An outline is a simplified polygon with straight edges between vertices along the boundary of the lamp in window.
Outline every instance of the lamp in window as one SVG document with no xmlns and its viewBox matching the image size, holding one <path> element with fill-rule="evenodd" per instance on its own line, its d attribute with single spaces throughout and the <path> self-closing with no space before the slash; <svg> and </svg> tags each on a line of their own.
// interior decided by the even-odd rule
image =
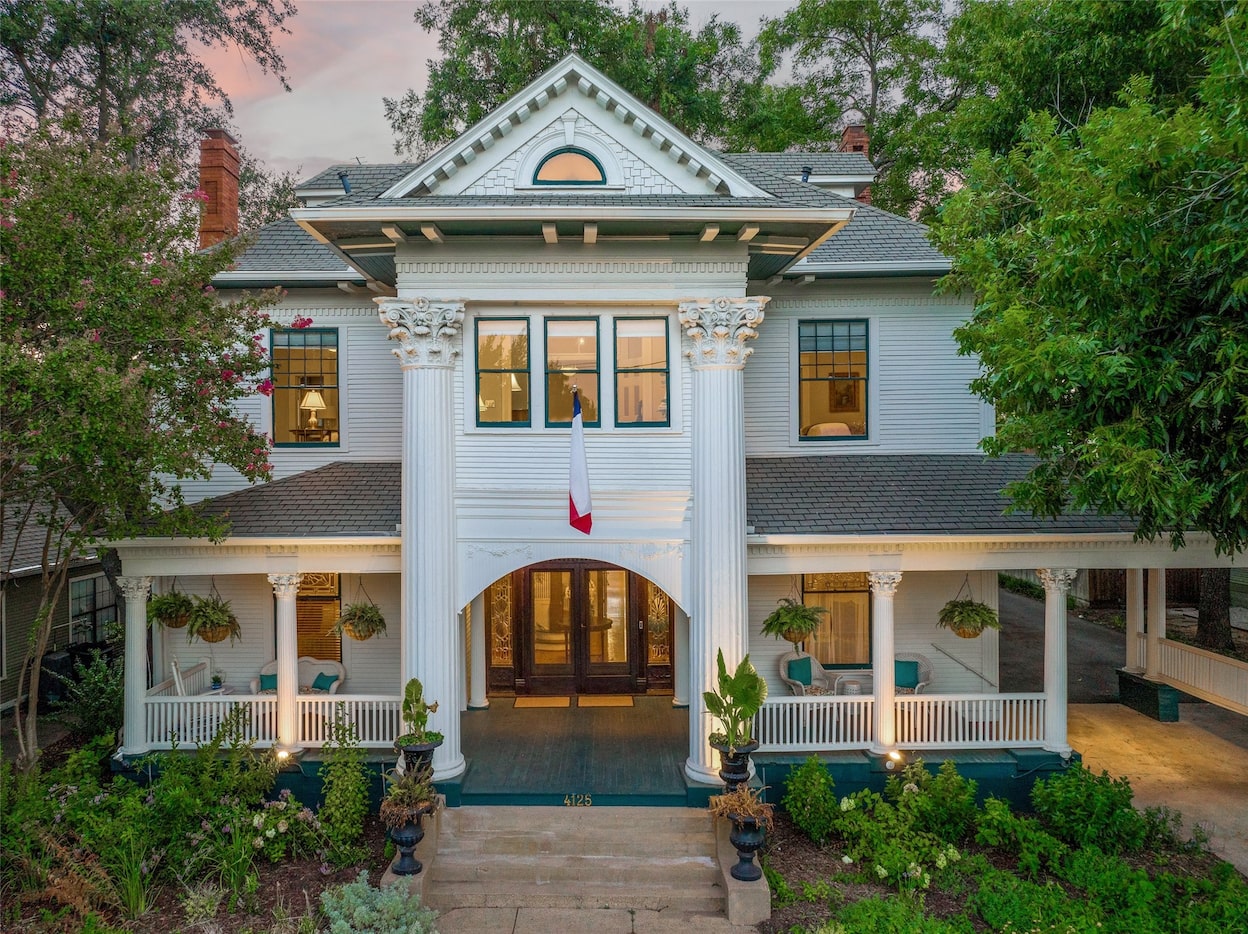
<svg viewBox="0 0 1248 934">
<path fill-rule="evenodd" d="M 299 405 L 299 408 L 310 412 L 308 423 L 309 428 L 314 428 L 318 427 L 317 411 L 318 412 L 327 408 L 324 398 L 318 390 L 313 389 L 305 393 Z"/>
</svg>

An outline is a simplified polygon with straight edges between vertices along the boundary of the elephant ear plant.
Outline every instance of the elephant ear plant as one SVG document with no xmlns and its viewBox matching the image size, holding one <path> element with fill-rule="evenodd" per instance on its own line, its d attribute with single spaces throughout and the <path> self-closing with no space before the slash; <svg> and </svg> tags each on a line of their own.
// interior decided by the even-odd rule
<svg viewBox="0 0 1248 934">
<path fill-rule="evenodd" d="M 753 720 L 767 697 L 767 684 L 752 665 L 747 654 L 737 666 L 733 673 L 729 675 L 721 648 L 717 655 L 718 677 L 718 690 L 704 692 L 703 697 L 708 710 L 719 723 L 722 729 L 711 734 L 710 741 L 713 746 L 723 746 L 735 751 L 752 743 Z"/>
</svg>

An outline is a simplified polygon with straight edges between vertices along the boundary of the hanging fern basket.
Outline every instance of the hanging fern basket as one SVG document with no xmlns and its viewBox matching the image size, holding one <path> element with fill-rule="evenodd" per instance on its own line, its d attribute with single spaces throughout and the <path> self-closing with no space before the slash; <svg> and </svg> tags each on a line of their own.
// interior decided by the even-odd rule
<svg viewBox="0 0 1248 934">
<path fill-rule="evenodd" d="M 968 639 L 977 638 L 987 629 L 1000 629 L 1001 627 L 996 611 L 984 604 L 973 600 L 952 600 L 945 605 L 940 612 L 937 625 L 951 630 L 957 636 Z"/>
<path fill-rule="evenodd" d="M 154 621 L 169 629 L 181 629 L 187 625 L 193 605 L 191 598 L 183 593 L 174 590 L 167 593 L 154 596 L 148 603 L 148 613 L 149 621 Z"/>
<path fill-rule="evenodd" d="M 339 634 L 345 635 L 354 640 L 364 641 L 374 636 L 386 633 L 386 622 L 379 608 L 371 602 L 352 603 L 345 607 L 330 631 Z"/>
<path fill-rule="evenodd" d="M 215 595 L 207 598 L 195 597 L 195 604 L 189 615 L 187 630 L 188 639 L 197 638 L 209 643 L 219 643 L 228 638 L 232 641 L 241 637 L 241 628 L 228 602 Z"/>
</svg>

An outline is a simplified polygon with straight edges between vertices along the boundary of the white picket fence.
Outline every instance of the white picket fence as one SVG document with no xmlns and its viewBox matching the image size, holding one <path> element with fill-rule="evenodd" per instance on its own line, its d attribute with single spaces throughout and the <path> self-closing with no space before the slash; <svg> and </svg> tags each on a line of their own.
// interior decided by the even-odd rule
<svg viewBox="0 0 1248 934">
<path fill-rule="evenodd" d="M 1207 701 L 1244 715 L 1248 715 L 1248 664 L 1207 650 L 1162 638 L 1159 642 L 1159 673 L 1162 680 L 1174 687 Z"/>
<path fill-rule="evenodd" d="M 897 745 L 905 749 L 966 748 L 1014 748 L 1043 746 L 1044 740 L 1045 698 L 1043 694 L 986 694 L 905 695 L 895 698 Z"/>
<path fill-rule="evenodd" d="M 760 744 L 759 752 L 812 751 L 865 748 L 871 744 L 873 697 L 867 696 L 810 696 L 771 698 L 766 701 L 757 716 L 755 734 Z"/>
</svg>

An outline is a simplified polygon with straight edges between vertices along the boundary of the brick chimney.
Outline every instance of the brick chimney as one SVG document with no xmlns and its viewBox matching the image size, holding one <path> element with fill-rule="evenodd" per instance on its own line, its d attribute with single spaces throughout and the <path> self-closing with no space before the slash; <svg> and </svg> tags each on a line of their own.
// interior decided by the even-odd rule
<svg viewBox="0 0 1248 934">
<path fill-rule="evenodd" d="M 865 125 L 849 125 L 842 130 L 842 137 L 837 152 L 860 153 L 869 160 L 870 156 L 869 143 L 869 136 Z M 871 189 L 868 185 L 854 199 L 864 204 L 871 204 Z"/>
<path fill-rule="evenodd" d="M 199 233 L 199 245 L 202 250 L 237 234 L 239 227 L 239 181 L 240 161 L 235 140 L 223 129 L 205 130 L 205 137 L 200 144 L 200 189 L 208 195 L 202 210 Z"/>
</svg>

